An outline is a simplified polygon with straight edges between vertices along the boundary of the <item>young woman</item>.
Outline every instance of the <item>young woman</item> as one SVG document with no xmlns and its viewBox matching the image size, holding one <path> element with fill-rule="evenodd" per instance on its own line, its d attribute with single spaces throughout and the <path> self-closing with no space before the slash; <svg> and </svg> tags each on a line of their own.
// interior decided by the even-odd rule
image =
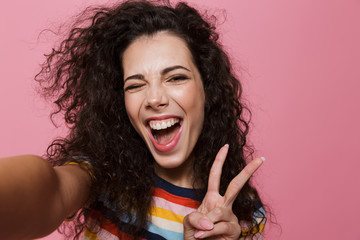
<svg viewBox="0 0 360 240">
<path fill-rule="evenodd" d="M 179 3 L 174 7 L 165 2 L 127 1 L 113 8 L 93 9 L 87 26 L 85 19 L 80 20 L 60 46 L 51 52 L 36 79 L 42 84 L 45 96 L 54 98 L 57 109 L 53 114 L 63 113 L 71 133 L 65 138 L 55 140 L 49 148 L 47 158 L 54 164 L 52 168 L 45 160 L 35 156 L 22 156 L 0 160 L 0 226 L 4 227 L 0 234 L 0 239 L 26 239 L 44 236 L 58 227 L 65 220 L 79 213 L 74 221 L 76 238 L 83 232 L 83 239 L 240 239 L 260 239 L 266 219 L 264 210 L 258 194 L 248 180 L 265 159 L 257 157 L 246 165 L 246 160 L 253 152 L 247 145 L 248 121 L 244 116 L 245 107 L 241 100 L 242 87 L 233 73 L 229 60 L 219 44 L 215 27 L 195 10 L 184 3 Z"/>
</svg>

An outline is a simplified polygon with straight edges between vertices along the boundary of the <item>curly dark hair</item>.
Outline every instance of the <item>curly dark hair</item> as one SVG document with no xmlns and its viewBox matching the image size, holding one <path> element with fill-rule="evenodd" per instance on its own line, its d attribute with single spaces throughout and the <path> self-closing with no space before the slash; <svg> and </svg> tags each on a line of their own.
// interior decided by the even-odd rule
<svg viewBox="0 0 360 240">
<path fill-rule="evenodd" d="M 34 79 L 39 80 L 43 95 L 53 99 L 56 107 L 51 116 L 62 115 L 69 129 L 68 137 L 55 139 L 47 150 L 47 158 L 56 166 L 61 165 L 77 156 L 85 156 L 91 164 L 95 176 L 92 186 L 90 206 L 96 206 L 98 211 L 108 213 L 106 217 L 116 223 L 120 223 L 119 216 L 127 216 L 133 223 L 130 232 L 137 236 L 141 234 L 143 225 L 145 226 L 151 201 L 151 189 L 154 179 L 154 160 L 142 139 L 132 126 L 127 116 L 124 102 L 122 56 L 125 50 L 135 39 L 145 35 L 153 35 L 160 31 L 167 31 L 183 39 L 190 50 L 195 63 L 201 75 L 205 92 L 205 115 L 203 129 L 193 151 L 196 161 L 193 162 L 194 175 L 194 185 L 207 189 L 209 172 L 218 150 L 226 143 L 231 145 L 222 171 L 220 193 L 224 193 L 230 181 L 245 167 L 247 158 L 252 156 L 253 150 L 246 141 L 251 113 L 243 103 L 241 84 L 233 72 L 229 58 L 218 41 L 219 37 L 215 30 L 216 17 L 201 13 L 181 1 L 172 7 L 169 1 L 126 1 L 110 8 L 89 8 L 79 17 L 66 39 L 48 54 L 40 72 Z M 254 233 L 259 232 L 259 224 L 253 220 L 253 214 L 262 203 L 257 192 L 247 181 L 233 205 L 233 211 L 240 221 L 247 221 Z M 75 239 L 79 237 L 89 216 L 84 208 L 79 214 L 78 219 L 84 219 L 75 223 Z M 267 217 L 263 216 L 264 223 Z M 134 213 L 136 218 L 132 219 Z"/>
</svg>

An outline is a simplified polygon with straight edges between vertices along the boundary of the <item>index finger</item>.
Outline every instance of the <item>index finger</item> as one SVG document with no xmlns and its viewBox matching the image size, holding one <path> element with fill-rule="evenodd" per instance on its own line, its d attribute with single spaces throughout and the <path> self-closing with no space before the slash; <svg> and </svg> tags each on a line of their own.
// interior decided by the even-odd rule
<svg viewBox="0 0 360 240">
<path fill-rule="evenodd" d="M 222 170 L 222 168 L 228 152 L 229 146 L 228 144 L 225 144 L 219 151 L 217 155 L 216 156 L 210 171 L 208 183 L 208 192 L 213 191 L 219 192 L 220 182 Z"/>
<path fill-rule="evenodd" d="M 245 184 L 250 178 L 257 169 L 261 166 L 265 159 L 266 158 L 260 157 L 262 158 L 256 158 L 254 159 L 248 164 L 246 166 L 230 183 L 228 187 L 224 196 L 225 198 L 225 206 L 232 206 L 232 205 L 242 188 Z"/>
</svg>

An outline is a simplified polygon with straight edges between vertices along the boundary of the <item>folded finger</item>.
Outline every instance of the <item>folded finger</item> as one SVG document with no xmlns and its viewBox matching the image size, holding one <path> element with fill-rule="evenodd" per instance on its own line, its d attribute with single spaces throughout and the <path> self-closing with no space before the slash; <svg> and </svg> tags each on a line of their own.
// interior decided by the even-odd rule
<svg viewBox="0 0 360 240">
<path fill-rule="evenodd" d="M 250 178 L 257 169 L 261 166 L 265 159 L 263 158 L 255 158 L 231 181 L 228 187 L 224 196 L 225 198 L 225 206 L 231 206 L 244 185 Z"/>
<path fill-rule="evenodd" d="M 205 238 L 209 238 L 217 236 L 222 236 L 231 239 L 239 239 L 241 231 L 241 228 L 238 223 L 234 222 L 224 222 L 224 221 L 215 224 L 213 229 L 209 231 L 196 231 L 194 235 L 195 238 L 203 239 Z"/>
<path fill-rule="evenodd" d="M 184 228 L 194 228 L 200 230 L 211 230 L 214 226 L 214 225 L 206 215 L 197 211 L 195 211 L 185 216 L 185 217 L 183 221 Z"/>
<path fill-rule="evenodd" d="M 205 215 L 214 223 L 215 223 L 223 221 L 229 222 L 233 221 L 234 222 L 238 222 L 238 220 L 236 216 L 234 214 L 231 208 L 219 207 L 217 207 L 213 209 L 208 213 Z"/>
</svg>

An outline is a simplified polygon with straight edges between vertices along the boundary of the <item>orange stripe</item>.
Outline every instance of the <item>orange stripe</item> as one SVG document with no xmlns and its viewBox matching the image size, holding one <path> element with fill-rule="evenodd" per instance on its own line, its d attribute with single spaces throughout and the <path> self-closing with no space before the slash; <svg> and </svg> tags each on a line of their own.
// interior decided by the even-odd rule
<svg viewBox="0 0 360 240">
<path fill-rule="evenodd" d="M 163 190 L 164 189 L 154 187 L 153 190 L 153 196 L 160 197 L 165 199 L 173 203 L 177 204 L 191 208 L 197 209 L 200 205 L 201 203 L 198 201 L 183 197 L 174 195 Z"/>
</svg>

